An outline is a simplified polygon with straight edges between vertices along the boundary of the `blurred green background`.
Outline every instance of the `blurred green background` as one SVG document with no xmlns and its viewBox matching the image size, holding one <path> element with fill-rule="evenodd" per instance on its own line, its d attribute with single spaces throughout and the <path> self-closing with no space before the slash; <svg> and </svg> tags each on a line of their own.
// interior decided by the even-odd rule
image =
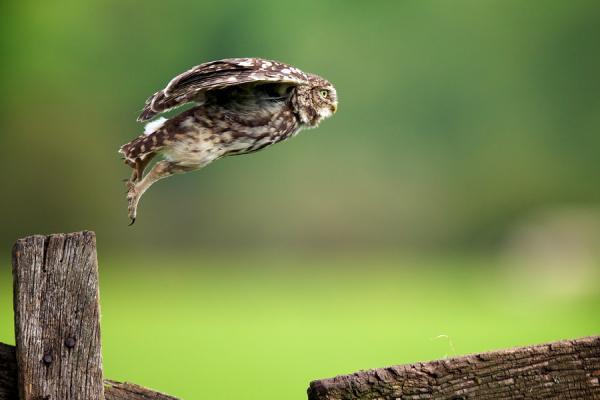
<svg viewBox="0 0 600 400">
<path fill-rule="evenodd" d="M 308 381 L 361 369 L 600 333 L 600 94 L 600 3 L 596 1 L 343 1 L 143 1 L 114 0 L 12 1 L 0 3 L 1 86 L 0 183 L 0 257 L 0 342 L 13 343 L 10 248 L 15 239 L 31 234 L 91 229 L 98 232 L 105 376 L 118 380 L 128 380 L 189 399 L 304 399 Z M 204 170 L 159 182 L 143 197 L 135 227 L 128 227 L 123 179 L 129 174 L 115 150 L 143 130 L 135 119 L 147 96 L 164 86 L 172 76 L 196 64 L 215 59 L 245 56 L 277 59 L 324 76 L 336 85 L 340 101 L 339 113 L 315 130 L 256 154 L 219 161 Z"/>
</svg>

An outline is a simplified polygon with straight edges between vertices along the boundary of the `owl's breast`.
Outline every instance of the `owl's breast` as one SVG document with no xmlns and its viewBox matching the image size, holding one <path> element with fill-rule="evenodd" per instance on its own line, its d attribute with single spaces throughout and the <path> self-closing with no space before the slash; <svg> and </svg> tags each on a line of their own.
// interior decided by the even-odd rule
<svg viewBox="0 0 600 400">
<path fill-rule="evenodd" d="M 227 115 L 224 119 L 225 123 L 221 124 L 222 128 L 219 133 L 224 151 L 226 156 L 235 155 L 246 154 L 260 150 L 286 139 L 294 135 L 298 132 L 300 125 L 294 113 L 287 107 L 283 107 L 272 113 L 260 113 L 255 115 L 241 114 L 233 114 Z"/>
</svg>

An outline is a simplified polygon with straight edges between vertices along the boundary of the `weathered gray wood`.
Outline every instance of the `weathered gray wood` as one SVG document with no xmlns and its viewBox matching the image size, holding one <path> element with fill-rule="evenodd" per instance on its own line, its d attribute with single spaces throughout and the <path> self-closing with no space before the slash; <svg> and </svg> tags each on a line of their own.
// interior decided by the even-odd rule
<svg viewBox="0 0 600 400">
<path fill-rule="evenodd" d="M 0 400 L 19 400 L 18 394 L 17 375 L 17 367 L 15 351 L 16 347 L 0 343 Z M 108 380 L 104 380 L 105 400 L 178 400 L 177 398 L 129 383 L 121 383 Z"/>
<path fill-rule="evenodd" d="M 85 232 L 45 236 L 37 235 L 18 240 L 13 250 L 14 303 L 15 317 L 16 356 L 17 361 L 19 394 L 21 400 L 104 400 L 104 393 L 99 321 L 98 280 L 95 233 Z"/>
<path fill-rule="evenodd" d="M 178 400 L 171 396 L 150 390 L 134 384 L 103 380 L 100 341 L 98 292 L 98 278 L 95 233 L 86 231 L 72 234 L 58 234 L 47 236 L 36 235 L 17 241 L 13 251 L 14 301 L 17 348 L 0 343 L 0 400 L 68 400 L 72 399 L 101 400 Z"/>
<path fill-rule="evenodd" d="M 107 400 L 178 400 L 177 398 L 142 387 L 138 385 L 126 382 L 122 383 L 119 382 L 106 380 L 105 383 L 105 395 Z"/>
<path fill-rule="evenodd" d="M 537 345 L 421 363 L 372 370 L 311 382 L 308 391 L 308 400 L 370 400 L 465 399 L 600 399 L 600 336 Z"/>
</svg>

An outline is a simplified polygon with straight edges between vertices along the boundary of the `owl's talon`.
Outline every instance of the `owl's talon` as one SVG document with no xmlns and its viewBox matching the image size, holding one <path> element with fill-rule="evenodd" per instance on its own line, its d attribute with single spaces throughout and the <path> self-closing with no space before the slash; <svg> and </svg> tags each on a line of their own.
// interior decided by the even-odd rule
<svg viewBox="0 0 600 400">
<path fill-rule="evenodd" d="M 139 201 L 140 195 L 135 185 L 131 181 L 128 184 L 129 189 L 127 193 L 128 207 L 128 215 L 130 219 L 130 223 L 129 226 L 133 225 L 136 219 L 137 207 Z"/>
</svg>

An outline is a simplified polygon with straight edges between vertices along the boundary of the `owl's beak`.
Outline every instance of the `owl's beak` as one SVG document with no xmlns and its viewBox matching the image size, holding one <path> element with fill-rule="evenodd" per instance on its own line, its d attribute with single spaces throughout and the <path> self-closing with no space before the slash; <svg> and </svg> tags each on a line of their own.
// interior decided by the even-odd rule
<svg viewBox="0 0 600 400">
<path fill-rule="evenodd" d="M 337 104 L 333 104 L 331 107 L 331 109 L 332 113 L 336 113 L 337 109 Z"/>
</svg>

